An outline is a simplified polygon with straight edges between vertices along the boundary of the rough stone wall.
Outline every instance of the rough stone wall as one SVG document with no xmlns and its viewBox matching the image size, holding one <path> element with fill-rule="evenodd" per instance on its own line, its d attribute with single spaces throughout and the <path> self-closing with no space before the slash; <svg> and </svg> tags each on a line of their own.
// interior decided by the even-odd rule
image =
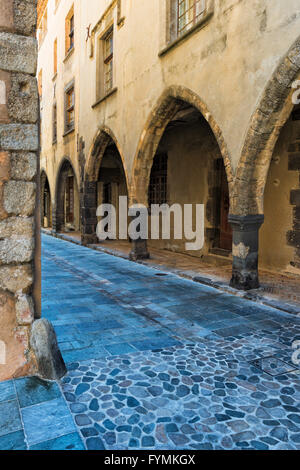
<svg viewBox="0 0 300 470">
<path fill-rule="evenodd" d="M 38 157 L 38 96 L 35 76 L 37 57 L 37 46 L 35 37 L 36 25 L 36 0 L 0 0 L 0 341 L 5 344 L 6 358 L 0 357 L 0 381 L 12 377 L 25 375 L 35 370 L 35 360 L 30 350 L 29 339 L 31 327 L 35 317 L 34 286 L 35 228 L 37 157 Z"/>
</svg>

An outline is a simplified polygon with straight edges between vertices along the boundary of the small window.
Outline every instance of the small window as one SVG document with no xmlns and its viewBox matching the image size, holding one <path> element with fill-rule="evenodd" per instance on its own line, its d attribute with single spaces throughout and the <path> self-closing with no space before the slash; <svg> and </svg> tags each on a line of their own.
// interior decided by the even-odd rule
<svg viewBox="0 0 300 470">
<path fill-rule="evenodd" d="M 69 50 L 73 48 L 74 46 L 74 14 L 70 19 L 70 24 L 69 41 L 70 45 L 69 46 Z"/>
<path fill-rule="evenodd" d="M 53 48 L 53 52 L 54 68 L 54 77 L 57 73 L 57 64 L 58 66 L 57 57 L 57 39 L 55 39 Z"/>
<path fill-rule="evenodd" d="M 56 143 L 57 141 L 57 106 L 55 103 L 53 106 L 53 143 Z"/>
<path fill-rule="evenodd" d="M 66 54 L 67 54 L 74 48 L 75 28 L 74 11 L 74 7 L 72 7 L 66 19 L 65 24 L 65 30 Z"/>
<path fill-rule="evenodd" d="M 149 187 L 149 206 L 156 204 L 160 205 L 162 204 L 166 204 L 168 199 L 167 196 L 167 182 L 168 160 L 168 154 L 159 154 L 155 156 L 152 168 Z"/>
<path fill-rule="evenodd" d="M 46 8 L 39 25 L 39 29 L 38 27 L 39 32 L 38 37 L 39 41 L 39 45 L 43 44 L 41 43 L 43 42 L 48 30 L 48 25 L 47 12 L 47 8 Z"/>
<path fill-rule="evenodd" d="M 108 35 L 104 38 L 104 89 L 104 93 L 107 94 L 113 87 L 113 31 L 110 31 Z"/>
<path fill-rule="evenodd" d="M 178 4 L 177 8 L 178 12 L 177 14 L 178 18 L 177 28 L 178 36 L 180 36 L 186 32 L 194 26 L 201 18 L 205 10 L 206 0 L 177 0 Z"/>
<path fill-rule="evenodd" d="M 66 89 L 65 96 L 65 131 L 67 132 L 73 130 L 75 125 L 75 92 L 74 85 L 73 85 Z"/>
</svg>

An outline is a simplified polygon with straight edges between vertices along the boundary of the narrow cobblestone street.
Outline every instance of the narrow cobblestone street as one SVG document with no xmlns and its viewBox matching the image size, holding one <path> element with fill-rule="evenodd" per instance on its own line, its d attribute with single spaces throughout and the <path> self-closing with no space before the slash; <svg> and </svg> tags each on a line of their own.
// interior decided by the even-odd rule
<svg viewBox="0 0 300 470">
<path fill-rule="evenodd" d="M 196 283 L 106 254 L 97 252 L 44 235 L 43 242 L 43 315 L 53 323 L 69 374 L 59 383 L 49 383 L 36 378 L 24 378 L 0 384 L 0 449 L 138 449 L 300 449 L 300 369 L 292 361 L 292 343 L 300 337 L 300 319 Z"/>
</svg>

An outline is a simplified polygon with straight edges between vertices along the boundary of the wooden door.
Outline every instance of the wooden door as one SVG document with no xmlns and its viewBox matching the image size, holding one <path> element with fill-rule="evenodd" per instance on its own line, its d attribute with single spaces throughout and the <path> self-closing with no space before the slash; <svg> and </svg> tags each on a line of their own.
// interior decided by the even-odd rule
<svg viewBox="0 0 300 470">
<path fill-rule="evenodd" d="M 222 165 L 221 182 L 221 195 L 220 226 L 220 248 L 225 250 L 232 251 L 232 229 L 228 221 L 230 207 L 229 190 L 227 181 L 227 177 L 224 165 Z"/>
<path fill-rule="evenodd" d="M 66 198 L 66 222 L 69 223 L 73 223 L 74 221 L 74 178 L 73 176 L 69 176 L 67 177 Z"/>
</svg>

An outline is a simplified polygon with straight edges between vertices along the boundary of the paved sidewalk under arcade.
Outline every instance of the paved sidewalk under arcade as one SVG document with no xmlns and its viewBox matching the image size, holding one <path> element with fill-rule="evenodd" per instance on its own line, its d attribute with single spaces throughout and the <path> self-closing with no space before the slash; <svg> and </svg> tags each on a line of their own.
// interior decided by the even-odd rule
<svg viewBox="0 0 300 470">
<path fill-rule="evenodd" d="M 300 318 L 164 272 L 47 236 L 43 236 L 43 315 L 53 323 L 69 373 L 60 383 L 49 383 L 33 377 L 0 383 L 0 449 L 242 449 L 300 449 L 300 368 L 292 359 L 292 343 L 300 338 Z"/>
</svg>

